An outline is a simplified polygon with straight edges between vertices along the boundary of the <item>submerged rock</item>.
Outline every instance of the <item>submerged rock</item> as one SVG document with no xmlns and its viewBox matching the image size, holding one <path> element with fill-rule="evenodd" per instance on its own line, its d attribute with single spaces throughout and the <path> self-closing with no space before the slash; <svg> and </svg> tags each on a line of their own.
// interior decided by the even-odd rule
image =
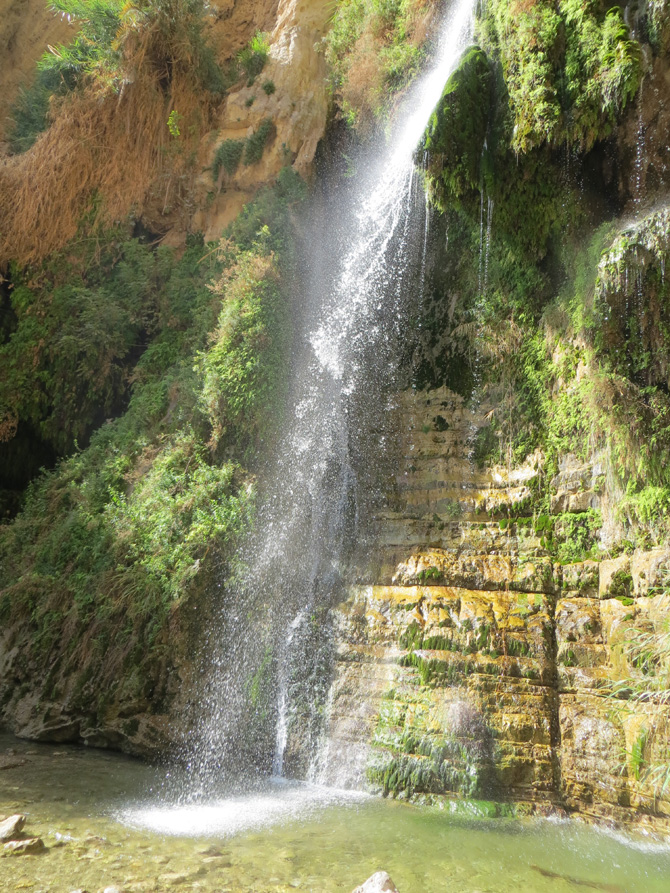
<svg viewBox="0 0 670 893">
<path fill-rule="evenodd" d="M 21 840 L 14 840 L 4 844 L 3 855 L 10 856 L 14 855 L 35 854 L 40 853 L 46 850 L 45 845 L 41 838 L 28 838 Z"/>
<path fill-rule="evenodd" d="M 383 871 L 379 871 L 374 874 L 367 880 L 353 891 L 353 893 L 398 893 L 397 888 L 387 872 Z"/>
</svg>

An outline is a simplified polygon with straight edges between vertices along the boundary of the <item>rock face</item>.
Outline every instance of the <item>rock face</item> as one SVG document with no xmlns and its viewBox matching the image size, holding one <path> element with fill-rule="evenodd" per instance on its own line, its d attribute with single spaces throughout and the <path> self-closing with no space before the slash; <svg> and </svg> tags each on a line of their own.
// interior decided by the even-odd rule
<svg viewBox="0 0 670 893">
<path fill-rule="evenodd" d="M 670 803 L 656 803 L 644 780 L 644 764 L 668 748 L 668 728 L 663 707 L 620 701 L 609 694 L 617 681 L 631 674 L 623 646 L 632 628 L 656 629 L 668 615 L 667 600 L 657 589 L 670 555 L 664 548 L 599 562 L 592 559 L 561 566 L 553 557 L 544 533 L 550 519 L 523 519 L 523 502 L 542 466 L 539 455 L 519 469 L 478 471 L 469 459 L 474 434 L 485 421 L 487 406 L 474 414 L 451 392 L 408 393 L 401 398 L 398 430 L 402 431 L 397 510 L 380 519 L 383 548 L 373 574 L 379 583 L 356 588 L 338 611 L 338 658 L 329 733 L 330 783 L 371 784 L 377 789 L 403 797 L 456 795 L 531 804 L 533 809 L 564 809 L 625 822 L 650 821 L 670 827 Z M 578 467 L 568 456 L 552 488 L 570 495 L 589 493 L 594 469 Z M 606 515 L 606 493 L 598 504 Z M 568 501 L 571 513 L 585 512 Z"/>
<path fill-rule="evenodd" d="M 272 180 L 285 165 L 290 164 L 303 176 L 309 175 L 317 146 L 325 132 L 328 111 L 327 72 L 323 55 L 318 50 L 333 6 L 327 0 L 280 0 L 270 38 L 269 59 L 262 72 L 253 83 L 244 85 L 229 93 L 219 115 L 216 129 L 203 139 L 201 163 L 203 171 L 198 182 L 198 209 L 193 222 L 193 228 L 203 230 L 206 240 L 219 238 L 224 227 L 231 222 L 262 183 Z M 250 165 L 241 162 L 232 174 L 222 170 L 214 181 L 212 174 L 215 155 L 224 142 L 244 140 L 256 132 L 264 121 L 272 121 L 273 132 L 259 161 Z"/>
</svg>

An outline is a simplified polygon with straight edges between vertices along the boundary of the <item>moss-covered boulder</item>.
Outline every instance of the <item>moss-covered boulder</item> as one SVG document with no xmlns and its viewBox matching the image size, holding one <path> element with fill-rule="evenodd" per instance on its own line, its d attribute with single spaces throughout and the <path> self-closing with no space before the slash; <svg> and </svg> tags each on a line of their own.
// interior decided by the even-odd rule
<svg viewBox="0 0 670 893">
<path fill-rule="evenodd" d="M 485 142 L 488 128 L 491 86 L 491 74 L 489 61 L 486 54 L 476 45 L 466 52 L 457 68 L 448 81 L 426 130 L 422 148 L 428 154 L 427 181 L 435 203 L 442 208 L 450 198 L 457 198 L 471 190 L 480 189 Z"/>
</svg>

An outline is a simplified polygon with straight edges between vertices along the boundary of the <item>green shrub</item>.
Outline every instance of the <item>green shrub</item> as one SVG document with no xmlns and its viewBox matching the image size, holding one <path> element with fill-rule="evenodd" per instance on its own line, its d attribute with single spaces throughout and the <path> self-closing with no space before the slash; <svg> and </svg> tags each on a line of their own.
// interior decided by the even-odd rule
<svg viewBox="0 0 670 893">
<path fill-rule="evenodd" d="M 260 161 L 267 144 L 274 136 L 275 132 L 275 127 L 271 119 L 265 118 L 261 123 L 257 129 L 246 141 L 244 153 L 244 164 L 248 166 L 252 165 Z"/>
<path fill-rule="evenodd" d="M 244 152 L 246 141 L 227 139 L 220 144 L 216 152 L 212 169 L 212 176 L 215 183 L 218 179 L 221 169 L 225 170 L 228 175 L 232 176 L 238 167 Z"/>
<path fill-rule="evenodd" d="M 262 71 L 267 61 L 269 50 L 269 44 L 267 35 L 261 32 L 257 32 L 252 39 L 249 45 L 243 48 L 238 55 L 238 61 L 244 72 L 246 73 L 248 86 L 251 86 L 256 78 Z"/>
</svg>

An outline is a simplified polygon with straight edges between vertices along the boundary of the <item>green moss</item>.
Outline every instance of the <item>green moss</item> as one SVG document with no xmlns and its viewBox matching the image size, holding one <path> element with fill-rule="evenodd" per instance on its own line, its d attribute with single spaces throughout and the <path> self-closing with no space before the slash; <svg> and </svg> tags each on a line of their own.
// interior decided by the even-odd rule
<svg viewBox="0 0 670 893">
<path fill-rule="evenodd" d="M 421 151 L 428 152 L 429 162 L 426 173 L 428 188 L 438 207 L 445 208 L 443 195 L 451 199 L 458 198 L 472 189 L 478 190 L 482 181 L 482 162 L 488 126 L 491 85 L 490 65 L 485 53 L 477 47 L 471 47 L 465 54 L 447 83 L 426 130 Z"/>
</svg>

